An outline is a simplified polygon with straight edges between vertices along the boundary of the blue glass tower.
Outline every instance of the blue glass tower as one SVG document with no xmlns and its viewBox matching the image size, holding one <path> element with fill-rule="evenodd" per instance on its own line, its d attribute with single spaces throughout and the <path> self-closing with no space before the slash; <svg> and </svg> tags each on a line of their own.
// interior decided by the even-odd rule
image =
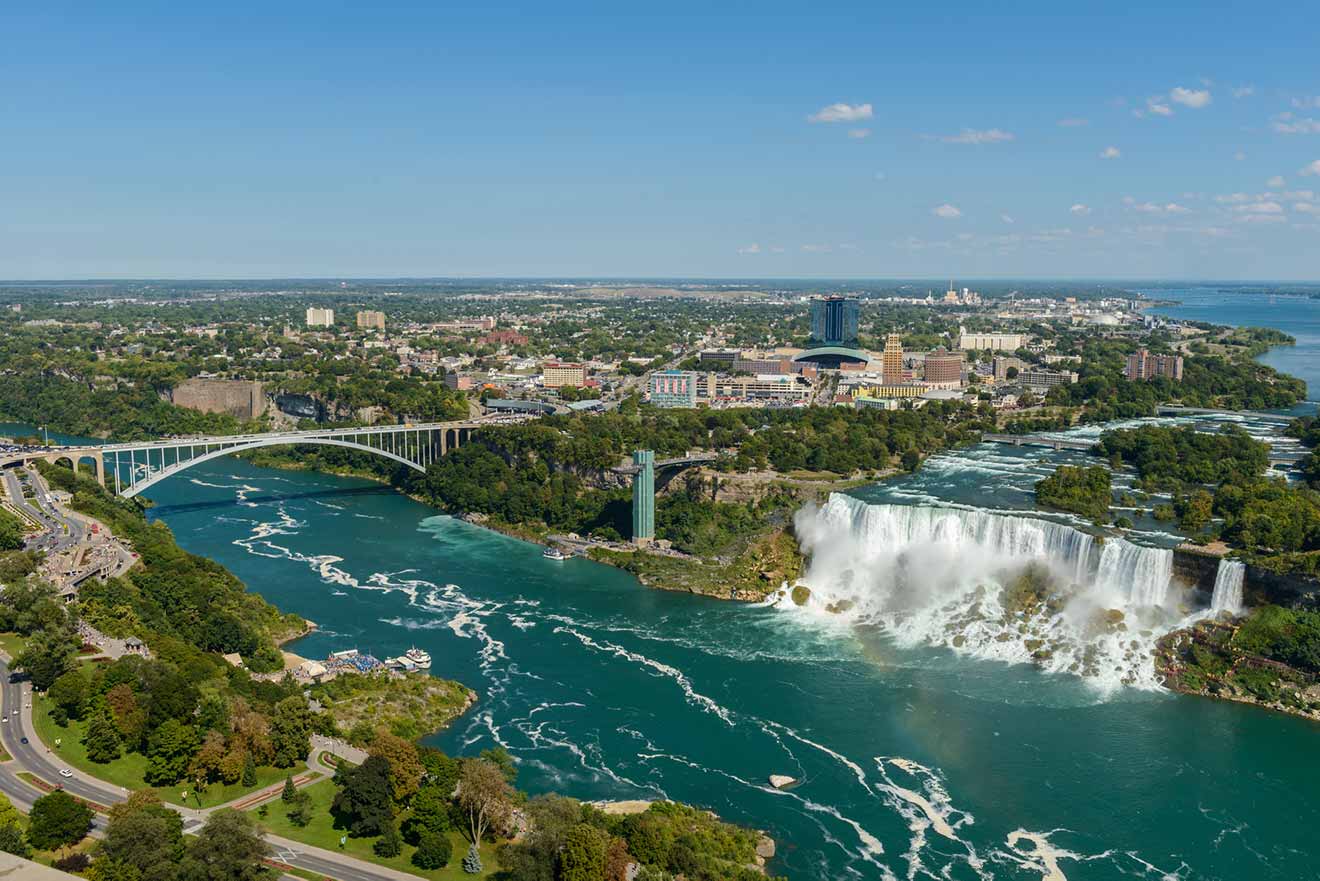
<svg viewBox="0 0 1320 881">
<path fill-rule="evenodd" d="M 811 339 L 826 346 L 843 346 L 855 344 L 858 336 L 860 312 L 860 303 L 858 299 L 836 296 L 812 299 L 810 308 L 811 332 Z"/>
</svg>

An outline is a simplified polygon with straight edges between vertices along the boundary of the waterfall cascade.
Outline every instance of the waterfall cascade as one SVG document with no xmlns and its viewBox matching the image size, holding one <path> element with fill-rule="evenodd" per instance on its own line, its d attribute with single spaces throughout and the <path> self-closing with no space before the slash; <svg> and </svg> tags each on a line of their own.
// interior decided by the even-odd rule
<svg viewBox="0 0 1320 881">
<path fill-rule="evenodd" d="M 1246 566 L 1242 562 L 1225 558 L 1219 561 L 1211 602 L 1211 611 L 1217 613 L 1226 610 L 1235 616 L 1243 613 L 1243 584 Z"/>
<path fill-rule="evenodd" d="M 1042 519 L 955 508 L 868 503 L 835 493 L 822 508 L 800 512 L 796 529 L 810 561 L 801 583 L 809 592 L 803 604 L 807 613 L 841 614 L 858 623 L 879 625 L 901 642 L 940 645 L 977 656 L 1012 662 L 1032 662 L 1047 670 L 1085 675 L 1105 686 L 1133 685 L 1159 688 L 1151 655 L 1155 640 L 1178 622 L 1180 594 L 1172 588 L 1172 550 L 1138 545 L 1119 538 L 1100 539 L 1070 526 Z M 787 593 L 778 601 L 782 608 L 798 608 Z"/>
</svg>

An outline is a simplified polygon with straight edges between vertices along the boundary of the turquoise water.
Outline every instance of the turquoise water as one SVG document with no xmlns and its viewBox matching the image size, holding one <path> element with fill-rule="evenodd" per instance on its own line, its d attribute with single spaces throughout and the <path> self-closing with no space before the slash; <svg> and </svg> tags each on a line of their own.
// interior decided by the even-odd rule
<svg viewBox="0 0 1320 881">
<path fill-rule="evenodd" d="M 157 487 L 154 515 L 170 524 L 183 546 L 221 561 L 271 601 L 317 621 L 324 629 L 295 648 L 309 657 L 350 646 L 389 656 L 416 644 L 434 655 L 433 672 L 467 682 L 482 694 L 474 713 L 434 741 L 454 753 L 503 743 L 520 761 L 520 784 L 531 791 L 560 790 L 583 798 L 673 798 L 700 803 L 731 819 L 768 828 L 782 844 L 775 869 L 797 879 L 916 877 L 1040 879 L 1045 866 L 1007 843 L 1015 829 L 1047 835 L 1067 878 L 1314 878 L 1312 845 L 1297 833 L 1320 822 L 1320 764 L 1313 760 L 1320 733 L 1313 723 L 1228 704 L 1131 689 L 1105 696 L 1078 678 L 965 658 L 943 650 L 899 647 L 876 630 L 818 621 L 771 608 L 731 604 L 644 589 L 621 571 L 579 560 L 544 561 L 537 547 L 471 527 L 386 490 L 349 479 L 262 470 L 237 461 L 207 465 Z M 953 837 L 937 833 L 927 813 L 899 790 L 921 794 Z M 765 780 L 773 772 L 805 781 L 787 793 L 775 792 Z"/>
</svg>

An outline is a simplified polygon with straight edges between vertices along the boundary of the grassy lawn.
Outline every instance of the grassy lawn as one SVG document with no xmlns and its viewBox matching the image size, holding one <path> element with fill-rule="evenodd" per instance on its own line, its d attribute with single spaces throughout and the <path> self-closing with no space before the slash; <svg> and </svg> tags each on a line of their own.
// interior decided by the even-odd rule
<svg viewBox="0 0 1320 881">
<path fill-rule="evenodd" d="M 330 807 L 335 791 L 332 780 L 323 780 L 310 785 L 303 790 L 311 797 L 312 821 L 305 827 L 297 827 L 288 820 L 285 804 L 279 800 L 268 803 L 268 815 L 262 819 L 258 813 L 257 819 L 273 834 L 332 851 L 341 851 L 340 839 L 347 831 L 334 828 Z M 401 856 L 387 859 L 376 856 L 371 848 L 376 838 L 348 838 L 342 851 L 357 858 L 437 881 L 457 881 L 463 879 L 491 877 L 497 869 L 495 845 L 485 844 L 481 846 L 483 873 L 474 876 L 465 874 L 460 864 L 470 844 L 458 831 L 451 831 L 450 836 L 453 847 L 453 855 L 448 865 L 441 869 L 428 871 L 412 866 L 410 859 L 415 848 L 404 841 Z"/>
<path fill-rule="evenodd" d="M 27 642 L 28 638 L 15 633 L 0 633 L 0 649 L 2 649 L 8 654 L 11 659 L 16 657 L 21 653 Z"/>
<path fill-rule="evenodd" d="M 102 764 L 91 761 L 82 742 L 84 721 L 70 720 L 66 727 L 59 727 L 50 716 L 51 702 L 43 695 L 35 695 L 33 703 L 33 722 L 37 735 L 51 750 L 51 754 L 66 764 L 107 782 L 132 790 L 151 788 L 143 782 L 148 759 L 139 753 L 125 753 L 117 760 Z M 156 794 L 167 803 L 183 806 L 182 792 L 188 791 L 187 806 L 204 808 L 222 804 L 246 794 L 282 782 L 289 773 L 299 774 L 300 768 L 282 769 L 262 765 L 256 769 L 257 785 L 248 787 L 239 783 L 226 785 L 215 783 L 198 796 L 189 783 L 181 783 L 175 786 L 155 788 Z"/>
<path fill-rule="evenodd" d="M 125 754 L 115 761 L 103 764 L 96 763 L 87 758 L 86 749 L 82 742 L 84 722 L 71 719 L 66 727 L 59 727 L 50 716 L 51 703 L 45 695 L 34 693 L 32 702 L 33 724 L 36 733 L 50 750 L 51 755 L 69 766 L 77 768 L 112 784 L 131 789 L 144 788 L 143 776 L 147 762 L 145 756 L 134 753 Z"/>
</svg>

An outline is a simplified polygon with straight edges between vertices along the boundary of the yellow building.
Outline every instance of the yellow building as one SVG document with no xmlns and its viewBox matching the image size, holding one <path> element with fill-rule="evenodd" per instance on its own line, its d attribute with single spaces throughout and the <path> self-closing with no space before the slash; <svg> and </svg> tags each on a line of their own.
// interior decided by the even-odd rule
<svg viewBox="0 0 1320 881">
<path fill-rule="evenodd" d="M 928 389 L 924 384 L 892 383 L 887 382 L 878 386 L 869 386 L 864 393 L 866 397 L 878 399 L 899 398 L 917 398 Z"/>
<path fill-rule="evenodd" d="M 578 363 L 556 362 L 547 362 L 543 368 L 543 383 L 545 388 L 557 388 L 568 386 L 580 388 L 584 386 L 586 381 L 586 370 L 583 364 Z"/>
</svg>

